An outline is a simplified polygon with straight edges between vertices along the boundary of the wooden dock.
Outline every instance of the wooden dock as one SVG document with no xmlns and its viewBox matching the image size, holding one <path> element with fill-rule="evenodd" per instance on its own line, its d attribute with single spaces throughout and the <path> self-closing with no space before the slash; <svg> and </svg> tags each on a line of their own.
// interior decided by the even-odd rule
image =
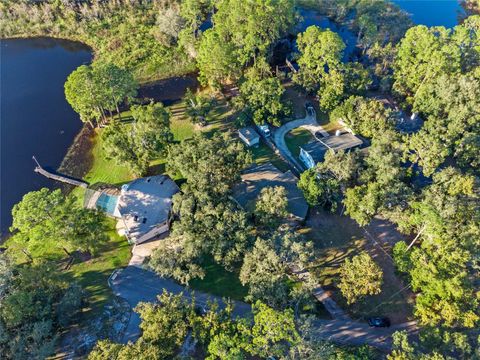
<svg viewBox="0 0 480 360">
<path fill-rule="evenodd" d="M 86 188 L 88 187 L 88 183 L 78 180 L 67 177 L 63 175 L 55 174 L 48 171 L 41 167 L 39 163 L 36 160 L 34 156 L 33 158 L 37 165 L 34 170 L 35 172 L 40 174 L 46 177 L 47 178 L 57 181 L 80 187 Z"/>
</svg>

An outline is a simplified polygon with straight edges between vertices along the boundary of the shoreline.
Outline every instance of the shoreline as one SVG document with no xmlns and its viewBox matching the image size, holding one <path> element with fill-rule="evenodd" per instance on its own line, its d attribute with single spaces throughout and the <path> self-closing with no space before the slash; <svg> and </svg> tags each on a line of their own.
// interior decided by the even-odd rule
<svg viewBox="0 0 480 360">
<path fill-rule="evenodd" d="M 92 167 L 93 159 L 92 151 L 94 144 L 95 131 L 89 124 L 85 123 L 79 132 L 75 137 L 72 143 L 69 147 L 66 154 L 57 170 L 59 172 L 77 179 L 83 179 L 88 173 Z M 62 191 L 67 195 L 74 189 L 74 186 L 63 184 L 61 187 Z"/>
</svg>

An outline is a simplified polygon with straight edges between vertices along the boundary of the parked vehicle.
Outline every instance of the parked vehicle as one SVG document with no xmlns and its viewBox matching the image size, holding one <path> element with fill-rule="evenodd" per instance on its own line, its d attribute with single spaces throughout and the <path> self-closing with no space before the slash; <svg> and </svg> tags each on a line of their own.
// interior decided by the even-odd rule
<svg viewBox="0 0 480 360">
<path fill-rule="evenodd" d="M 391 324 L 389 318 L 385 317 L 372 317 L 367 319 L 369 326 L 374 327 L 390 327 Z"/>
<path fill-rule="evenodd" d="M 267 138 L 270 137 L 271 133 L 268 125 L 266 124 L 262 124 L 264 125 L 257 125 L 257 127 L 262 135 Z"/>
<path fill-rule="evenodd" d="M 315 116 L 315 111 L 312 103 L 308 102 L 307 103 L 306 101 L 305 106 L 308 116 L 313 117 Z"/>
<path fill-rule="evenodd" d="M 320 141 L 324 138 L 326 137 L 319 131 L 318 131 L 314 133 L 314 137 L 319 141 Z"/>
</svg>

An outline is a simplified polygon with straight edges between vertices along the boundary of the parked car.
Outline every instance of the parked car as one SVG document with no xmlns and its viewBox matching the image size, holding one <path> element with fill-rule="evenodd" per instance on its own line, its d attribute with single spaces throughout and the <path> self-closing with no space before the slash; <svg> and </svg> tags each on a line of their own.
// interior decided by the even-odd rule
<svg viewBox="0 0 480 360">
<path fill-rule="evenodd" d="M 312 103 L 311 103 L 307 101 L 305 104 L 305 106 L 308 116 L 313 117 L 315 116 L 315 111 Z"/>
<path fill-rule="evenodd" d="M 314 133 L 314 137 L 319 141 L 320 141 L 324 138 L 326 137 L 319 131 L 318 131 Z"/>
<path fill-rule="evenodd" d="M 262 124 L 264 125 L 257 125 L 257 127 L 260 132 L 263 136 L 267 138 L 270 137 L 271 133 L 268 125 L 266 124 Z"/>
<path fill-rule="evenodd" d="M 372 317 L 367 319 L 369 326 L 374 327 L 390 327 L 390 323 L 391 325 L 389 318 L 385 317 Z"/>
</svg>

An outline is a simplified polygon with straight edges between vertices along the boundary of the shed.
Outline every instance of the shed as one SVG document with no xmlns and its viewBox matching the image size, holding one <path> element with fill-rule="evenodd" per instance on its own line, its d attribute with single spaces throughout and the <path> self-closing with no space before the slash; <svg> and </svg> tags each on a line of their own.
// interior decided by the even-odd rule
<svg viewBox="0 0 480 360">
<path fill-rule="evenodd" d="M 260 140 L 260 137 L 253 127 L 245 127 L 238 130 L 239 136 L 242 141 L 248 146 L 251 146 L 258 145 Z"/>
</svg>

